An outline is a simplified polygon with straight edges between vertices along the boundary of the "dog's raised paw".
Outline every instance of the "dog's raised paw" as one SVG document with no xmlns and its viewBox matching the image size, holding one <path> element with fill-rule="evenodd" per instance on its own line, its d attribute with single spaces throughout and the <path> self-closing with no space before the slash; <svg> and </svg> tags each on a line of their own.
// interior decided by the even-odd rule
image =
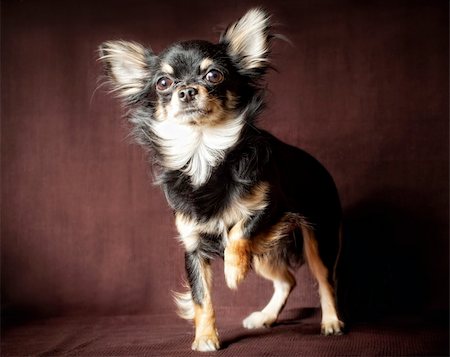
<svg viewBox="0 0 450 357">
<path fill-rule="evenodd" d="M 217 336 L 211 335 L 205 335 L 197 337 L 196 337 L 192 345 L 192 350 L 203 352 L 207 352 L 214 351 L 218 350 L 220 348 L 220 344 Z"/>
<path fill-rule="evenodd" d="M 225 278 L 227 285 L 230 289 L 236 290 L 240 282 L 245 279 L 245 278 L 247 271 L 246 267 L 242 267 L 242 266 L 232 264 L 225 262 L 224 269 L 225 274 Z"/>
<path fill-rule="evenodd" d="M 342 335 L 343 333 L 344 323 L 341 321 L 337 319 L 327 321 L 323 321 L 321 325 L 321 333 L 326 336 L 335 335 Z"/>
<path fill-rule="evenodd" d="M 248 329 L 254 329 L 266 327 L 266 328 L 271 326 L 276 320 L 276 316 L 271 316 L 261 311 L 256 311 L 251 314 L 246 318 L 243 321 L 243 326 Z"/>
<path fill-rule="evenodd" d="M 249 242 L 243 239 L 236 240 L 230 241 L 225 249 L 224 254 L 224 268 L 225 278 L 227 285 L 230 289 L 237 289 L 238 284 L 243 280 L 244 280 L 250 268 L 250 254 L 248 250 L 248 246 Z"/>
</svg>

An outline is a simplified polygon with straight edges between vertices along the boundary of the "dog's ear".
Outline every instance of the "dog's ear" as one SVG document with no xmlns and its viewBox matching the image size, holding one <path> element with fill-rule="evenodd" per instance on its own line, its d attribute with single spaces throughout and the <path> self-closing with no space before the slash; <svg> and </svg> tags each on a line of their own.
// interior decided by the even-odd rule
<svg viewBox="0 0 450 357">
<path fill-rule="evenodd" d="M 113 91 L 120 97 L 131 100 L 142 92 L 151 77 L 151 64 L 156 57 L 150 50 L 135 42 L 119 41 L 109 41 L 100 45 L 99 50 L 99 60 L 104 64 L 106 74 L 113 87 Z"/>
<path fill-rule="evenodd" d="M 268 67 L 269 63 L 268 58 L 270 47 L 270 42 L 271 38 L 270 31 L 270 16 L 263 10 L 259 8 L 255 8 L 250 10 L 241 18 L 236 22 L 230 25 L 221 36 L 220 43 L 226 44 L 228 53 L 238 64 L 241 69 L 250 72 L 256 71 L 256 73 L 263 71 Z"/>
</svg>

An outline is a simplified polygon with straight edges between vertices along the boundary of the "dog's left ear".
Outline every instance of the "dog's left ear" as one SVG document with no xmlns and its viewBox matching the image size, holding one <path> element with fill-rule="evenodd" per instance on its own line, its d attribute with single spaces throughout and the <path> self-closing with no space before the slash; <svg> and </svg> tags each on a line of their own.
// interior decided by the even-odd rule
<svg viewBox="0 0 450 357">
<path fill-rule="evenodd" d="M 142 92 L 148 82 L 151 75 L 151 64 L 156 57 L 150 50 L 135 42 L 121 41 L 109 41 L 100 45 L 99 50 L 99 60 L 104 63 L 106 75 L 112 85 L 114 91 L 118 96 L 131 101 Z"/>
<path fill-rule="evenodd" d="M 250 73 L 254 72 L 258 73 L 265 70 L 268 66 L 269 62 L 268 58 L 270 47 L 270 16 L 263 10 L 259 8 L 255 8 L 250 10 L 241 18 L 236 22 L 230 25 L 221 36 L 220 43 L 226 44 L 228 53 L 237 63 L 240 68 L 246 72 Z"/>
</svg>

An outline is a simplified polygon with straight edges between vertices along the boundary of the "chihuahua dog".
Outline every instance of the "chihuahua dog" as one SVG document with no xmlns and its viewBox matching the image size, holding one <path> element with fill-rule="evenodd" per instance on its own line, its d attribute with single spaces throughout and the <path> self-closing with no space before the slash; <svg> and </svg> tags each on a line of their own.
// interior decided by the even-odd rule
<svg viewBox="0 0 450 357">
<path fill-rule="evenodd" d="M 252 329 L 269 326 L 275 322 L 295 284 L 295 279 L 291 271 L 305 260 L 318 283 L 322 313 L 322 333 L 326 335 L 341 334 L 343 324 L 339 319 L 336 307 L 334 289 L 334 273 L 340 246 L 341 208 L 337 190 L 332 178 L 322 165 L 306 152 L 282 142 L 267 132 L 256 127 L 255 121 L 263 106 L 263 90 L 261 81 L 270 65 L 268 56 L 274 36 L 271 32 L 270 17 L 263 9 L 255 8 L 227 27 L 216 44 L 205 41 L 176 42 L 158 55 L 136 42 L 112 41 L 103 43 L 98 51 L 113 90 L 128 109 L 135 137 L 152 155 L 159 183 L 174 213 L 176 226 L 185 249 L 185 263 L 189 292 L 176 295 L 180 316 L 195 321 L 195 336 L 192 349 L 200 351 L 212 351 L 220 348 L 211 295 L 211 260 L 217 256 L 223 257 L 225 279 L 229 288 L 236 289 L 250 269 L 273 282 L 274 293 L 267 306 L 244 319 L 243 326 Z"/>
</svg>

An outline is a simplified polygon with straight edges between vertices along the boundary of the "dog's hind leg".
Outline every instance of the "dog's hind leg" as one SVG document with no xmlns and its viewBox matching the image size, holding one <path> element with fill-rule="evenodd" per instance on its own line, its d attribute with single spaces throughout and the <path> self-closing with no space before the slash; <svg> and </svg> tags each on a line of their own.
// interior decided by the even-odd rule
<svg viewBox="0 0 450 357">
<path fill-rule="evenodd" d="M 248 329 L 253 329 L 263 327 L 268 327 L 274 323 L 284 306 L 289 295 L 295 284 L 295 278 L 290 272 L 285 264 L 281 262 L 274 261 L 267 257 L 255 257 L 253 261 L 254 269 L 256 273 L 269 280 L 273 281 L 274 291 L 272 298 L 266 306 L 260 311 L 253 312 L 253 313 L 243 320 L 243 326 Z"/>
<path fill-rule="evenodd" d="M 317 241 L 313 230 L 305 226 L 302 226 L 302 232 L 304 240 L 304 251 L 308 265 L 319 286 L 319 291 L 322 314 L 321 332 L 325 335 L 337 335 L 342 333 L 343 323 L 339 320 L 336 308 L 335 298 L 333 286 L 330 282 L 330 273 L 320 257 Z"/>
</svg>

